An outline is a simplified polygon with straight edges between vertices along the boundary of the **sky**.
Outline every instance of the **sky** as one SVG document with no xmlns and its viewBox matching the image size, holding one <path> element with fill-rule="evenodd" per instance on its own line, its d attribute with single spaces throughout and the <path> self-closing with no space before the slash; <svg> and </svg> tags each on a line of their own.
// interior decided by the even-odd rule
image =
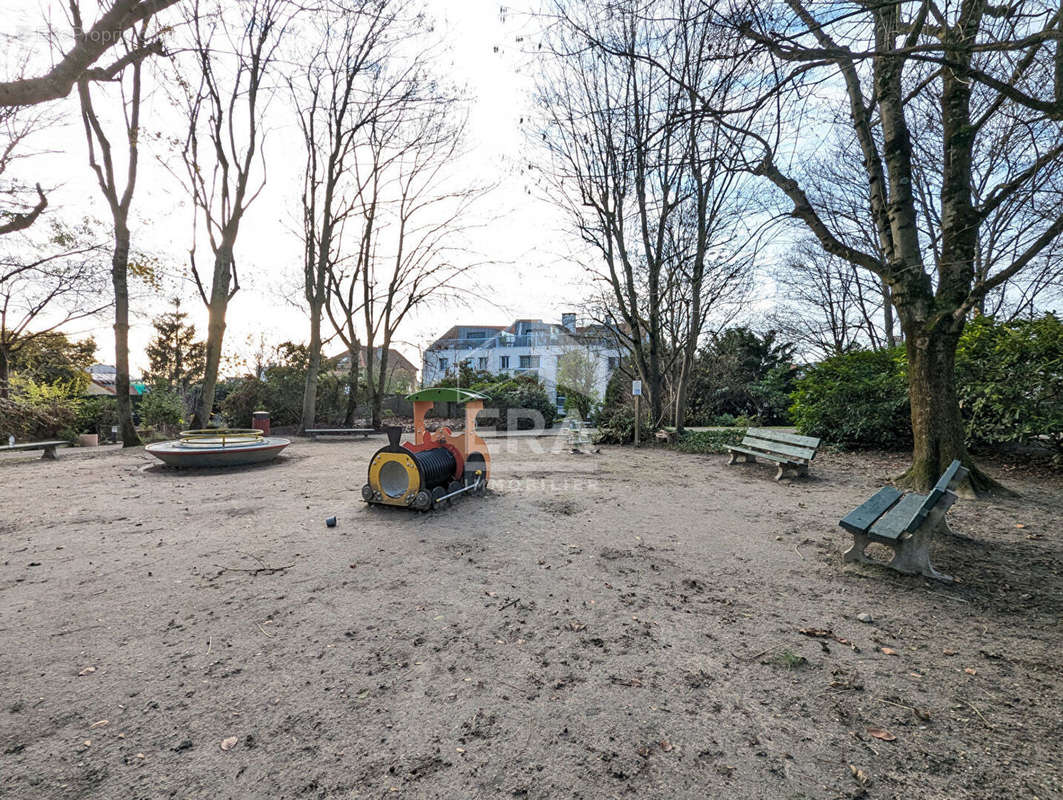
<svg viewBox="0 0 1063 800">
<path fill-rule="evenodd" d="M 501 5 L 495 0 L 425 0 L 424 8 L 436 21 L 449 50 L 441 65 L 451 80 L 466 87 L 471 100 L 464 169 L 472 180 L 495 185 L 468 235 L 471 260 L 487 262 L 469 275 L 460 300 L 429 306 L 410 318 L 399 330 L 397 348 L 419 365 L 421 349 L 455 323 L 507 324 L 517 317 L 559 321 L 561 312 L 577 307 L 588 291 L 584 271 L 564 255 L 574 248 L 559 210 L 530 186 L 526 165 L 537 157 L 527 138 L 533 104 L 534 72 L 525 50 L 530 32 L 532 0 Z M 227 350 L 242 350 L 248 357 L 261 346 L 308 339 L 308 319 L 291 298 L 298 297 L 302 254 L 298 235 L 302 154 L 294 119 L 283 113 L 272 113 L 265 146 L 269 173 L 267 187 L 250 210 L 237 243 L 241 288 L 230 303 L 226 334 Z M 185 276 L 191 232 L 191 209 L 174 168 L 174 156 L 150 139 L 144 144 L 132 226 L 134 245 L 160 258 L 166 276 L 161 293 L 136 286 L 130 340 L 132 372 L 137 373 L 148 367 L 144 350 L 152 334 L 151 317 L 169 307 L 169 297 L 180 296 L 199 332 L 205 333 L 206 314 L 192 282 Z M 32 141 L 36 156 L 23 162 L 14 174 L 49 187 L 50 213 L 76 220 L 88 215 L 107 222 L 109 214 L 90 169 L 75 95 L 54 106 L 58 121 Z M 41 21 L 51 17 L 57 29 L 65 26 L 62 5 L 46 0 L 6 0 L 0 31 L 31 45 L 37 58 L 48 56 Z M 151 87 L 144 115 L 148 131 L 180 124 L 163 89 Z M 96 336 L 100 361 L 114 363 L 110 318 L 73 324 L 68 333 Z M 343 348 L 338 340 L 325 347 L 330 356 Z"/>
</svg>

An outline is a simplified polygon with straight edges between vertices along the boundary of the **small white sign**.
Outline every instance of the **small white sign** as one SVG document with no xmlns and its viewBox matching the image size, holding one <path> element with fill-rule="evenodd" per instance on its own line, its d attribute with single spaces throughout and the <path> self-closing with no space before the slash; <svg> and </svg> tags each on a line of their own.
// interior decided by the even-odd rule
<svg viewBox="0 0 1063 800">
<path fill-rule="evenodd" d="M 642 382 L 639 380 L 632 380 L 632 396 L 642 396 Z"/>
</svg>

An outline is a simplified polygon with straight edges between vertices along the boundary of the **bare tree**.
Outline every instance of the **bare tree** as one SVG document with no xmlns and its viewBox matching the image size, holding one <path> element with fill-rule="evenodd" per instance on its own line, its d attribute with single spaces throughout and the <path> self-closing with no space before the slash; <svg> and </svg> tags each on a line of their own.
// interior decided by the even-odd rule
<svg viewBox="0 0 1063 800">
<path fill-rule="evenodd" d="M 115 384 L 119 428 L 123 446 L 129 447 L 141 444 L 133 419 L 130 397 L 129 343 L 129 293 L 128 280 L 131 238 L 129 216 L 138 175 L 142 84 L 142 60 L 132 58 L 129 68 L 117 77 L 123 123 L 121 139 L 126 146 L 124 176 L 120 177 L 116 156 L 109 137 L 94 107 L 90 80 L 84 76 L 78 80 L 78 94 L 88 149 L 88 160 L 111 214 L 113 241 L 111 278 L 114 295 L 115 318 L 114 322 L 116 379 Z M 122 38 L 126 55 L 141 51 L 149 41 L 150 16 Z M 69 0 L 75 36 L 83 36 L 83 23 L 78 0 Z"/>
<path fill-rule="evenodd" d="M 0 107 L 28 106 L 66 97 L 79 82 L 114 81 L 127 66 L 141 62 L 146 57 L 164 52 L 161 39 L 143 40 L 136 49 L 126 49 L 120 57 L 103 67 L 93 67 L 109 50 L 123 40 L 126 32 L 141 27 L 151 18 L 167 8 L 176 4 L 180 0 L 113 0 L 90 28 L 78 27 L 73 44 L 46 74 L 36 77 L 21 77 L 0 83 Z"/>
<path fill-rule="evenodd" d="M 335 0 L 318 11 L 311 24 L 319 46 L 297 78 L 289 80 L 307 153 L 302 197 L 304 258 L 303 289 L 310 321 L 309 357 L 300 429 L 314 427 L 316 414 L 317 387 L 322 355 L 322 317 L 329 295 L 329 276 L 340 272 L 340 262 L 351 257 L 345 250 L 344 227 L 356 208 L 357 186 L 352 185 L 351 163 L 357 154 L 363 128 L 407 98 L 408 87 L 402 75 L 383 91 L 376 91 L 379 66 L 390 58 L 399 39 L 397 28 L 405 3 L 398 0 Z M 352 418 L 358 383 L 359 339 L 348 318 L 338 327 L 351 355 L 348 416 Z"/>
<path fill-rule="evenodd" d="M 1063 69 L 1058 42 L 1061 20 L 1059 6 L 1031 0 L 1002 7 L 978 2 L 942 7 L 924 0 L 844 7 L 835 2 L 813 9 L 801 0 L 786 0 L 785 6 L 748 3 L 737 9 L 702 3 L 693 13 L 732 30 L 738 52 L 718 52 L 714 58 L 758 65 L 760 81 L 747 81 L 741 103 L 719 104 L 703 94 L 701 111 L 728 125 L 748 144 L 751 170 L 781 191 L 793 216 L 810 230 L 823 250 L 879 277 L 888 285 L 906 342 L 914 439 L 913 464 L 901 482 L 917 488 L 928 488 L 954 457 L 969 465 L 971 486 L 977 493 L 994 487 L 967 454 L 955 383 L 955 352 L 967 318 L 988 295 L 1028 269 L 1063 232 L 1063 212 L 1056 203 L 1021 239 L 1010 258 L 986 275 L 975 270 L 981 228 L 1002 204 L 1019 199 L 1034 207 L 1045 195 L 1039 181 L 1063 154 Z M 871 250 L 849 243 L 832 222 L 828 198 L 821 197 L 789 156 L 812 136 L 820 140 L 825 130 L 843 134 L 855 143 L 878 247 Z M 925 208 L 920 207 L 912 130 L 926 135 L 915 109 L 928 108 L 941 124 L 936 146 L 929 148 L 939 166 L 940 223 L 934 260 L 927 257 Z M 974 191 L 976 152 L 993 120 L 1018 120 L 1008 159 L 988 177 L 981 192 Z M 684 87 L 684 77 L 640 42 L 628 47 L 599 39 L 594 44 L 618 58 L 639 58 Z M 846 99 L 848 114 L 839 114 L 823 97 Z M 756 110 L 755 125 L 735 120 L 735 112 L 745 115 Z"/>
<path fill-rule="evenodd" d="M 48 206 L 48 200 L 40 184 L 36 184 L 32 192 L 18 181 L 9 178 L 11 168 L 18 160 L 27 157 L 26 146 L 27 140 L 36 132 L 55 122 L 47 112 L 17 107 L 0 107 L 0 194 L 2 201 L 0 208 L 0 236 L 27 229 L 36 222 Z"/>
<path fill-rule="evenodd" d="M 41 337 L 46 336 L 75 321 L 96 315 L 108 307 L 109 303 L 101 303 L 100 298 L 105 292 L 100 260 L 101 248 L 94 243 L 56 226 L 47 242 L 37 243 L 21 237 L 8 237 L 5 241 L 5 252 L 0 255 L 0 398 L 9 397 L 9 369 L 12 357 L 17 351 Z"/>
<path fill-rule="evenodd" d="M 462 180 L 454 171 L 462 151 L 466 114 L 463 100 L 430 78 L 425 62 L 418 60 L 401 81 L 379 84 L 377 92 L 397 94 L 403 99 L 369 118 L 364 145 L 354 163 L 356 214 L 361 227 L 354 262 L 331 273 L 328 315 L 352 353 L 352 368 L 359 357 L 357 329 L 364 343 L 366 380 L 372 426 L 380 426 L 382 401 L 388 385 L 390 349 L 398 329 L 416 307 L 459 291 L 459 277 L 479 265 L 464 246 L 463 234 L 469 229 L 468 214 L 487 189 Z M 361 315 L 360 326 L 354 322 L 355 315 Z"/>
<path fill-rule="evenodd" d="M 549 173 L 551 196 L 563 203 L 583 241 L 599 255 L 601 266 L 592 270 L 605 290 L 597 305 L 606 312 L 603 321 L 616 332 L 648 394 L 652 425 L 664 422 L 669 387 L 677 426 L 684 426 L 691 369 L 708 316 L 745 291 L 754 242 L 739 174 L 731 162 L 741 153 L 726 131 L 698 112 L 702 94 L 727 98 L 736 88 L 736 74 L 717 69 L 702 56 L 715 50 L 714 32 L 708 25 L 680 27 L 645 16 L 642 2 L 583 4 L 579 14 L 566 4 L 558 4 L 548 64 L 540 90 L 547 121 L 541 135 L 553 163 Z M 629 50 L 644 41 L 690 84 L 681 86 L 636 57 L 618 58 L 600 48 L 586 48 L 587 31 Z"/>
<path fill-rule="evenodd" d="M 846 353 L 859 348 L 877 349 L 892 346 L 881 315 L 883 299 L 880 285 L 876 277 L 856 268 L 849 262 L 826 253 L 816 243 L 805 240 L 797 245 L 793 254 L 775 270 L 774 278 L 779 288 L 779 299 L 772 317 L 772 326 L 797 345 L 804 355 L 819 359 Z"/>
<path fill-rule="evenodd" d="M 184 91 L 189 125 L 182 152 L 196 216 L 193 229 L 197 230 L 201 220 L 213 259 L 212 269 L 205 276 L 196 263 L 196 236 L 190 254 L 192 275 L 209 314 L 206 344 L 206 365 L 200 400 L 193 417 L 193 425 L 206 425 L 211 417 L 221 357 L 228 304 L 239 289 L 235 252 L 239 230 L 247 210 L 266 183 L 266 162 L 263 149 L 265 112 L 273 89 L 264 83 L 274 68 L 279 45 L 296 9 L 288 0 L 242 0 L 238 3 L 209 5 L 205 0 L 189 0 L 186 15 L 198 75 L 190 82 L 177 76 Z"/>
</svg>

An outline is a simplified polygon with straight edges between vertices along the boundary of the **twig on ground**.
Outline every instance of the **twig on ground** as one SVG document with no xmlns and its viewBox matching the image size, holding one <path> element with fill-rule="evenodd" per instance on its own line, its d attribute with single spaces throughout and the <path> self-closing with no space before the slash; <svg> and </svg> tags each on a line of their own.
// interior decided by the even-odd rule
<svg viewBox="0 0 1063 800">
<path fill-rule="evenodd" d="M 520 601 L 519 596 L 501 606 L 496 610 L 501 611 L 511 606 L 513 606 Z"/>
<path fill-rule="evenodd" d="M 236 568 L 215 564 L 221 570 L 213 577 L 217 577 L 226 572 L 244 572 L 252 575 L 265 574 L 273 574 L 284 571 L 294 566 L 295 562 L 286 565 L 271 567 L 273 566 L 265 566 L 254 568 Z"/>
<path fill-rule="evenodd" d="M 737 654 L 732 654 L 738 659 L 751 662 L 777 649 L 786 645 L 786 642 L 780 642 L 750 657 L 744 657 Z"/>
<path fill-rule="evenodd" d="M 970 703 L 965 701 L 968 706 L 973 709 L 986 726 L 990 729 L 994 729 L 993 727 L 977 708 L 977 707 Z"/>
<path fill-rule="evenodd" d="M 271 634 L 267 632 L 261 624 L 262 623 L 256 623 L 258 626 L 261 632 L 268 638 L 273 638 Z"/>
</svg>

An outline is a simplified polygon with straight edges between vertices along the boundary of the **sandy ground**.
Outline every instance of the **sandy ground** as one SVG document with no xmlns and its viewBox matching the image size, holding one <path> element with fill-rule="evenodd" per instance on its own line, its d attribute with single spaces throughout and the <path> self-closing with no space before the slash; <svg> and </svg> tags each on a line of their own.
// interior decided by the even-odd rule
<svg viewBox="0 0 1063 800">
<path fill-rule="evenodd" d="M 953 587 L 841 562 L 846 536 L 836 521 L 902 468 L 900 456 L 820 454 L 809 479 L 776 485 L 773 468 L 656 450 L 604 449 L 598 456 L 537 452 L 548 440 L 496 441 L 494 487 L 487 497 L 428 514 L 367 507 L 358 499 L 368 458 L 379 442 L 297 442 L 275 464 L 233 472 L 163 470 L 143 451 L 68 452 L 55 464 L 27 455 L 0 456 L 0 795 L 4 798 L 612 798 L 1057 798 L 1063 796 L 1063 676 L 1063 479 L 990 463 L 990 471 L 1024 496 L 994 503 L 959 501 L 951 525 L 979 542 L 943 541 L 936 549 L 935 565 L 962 580 Z M 801 635 L 809 627 L 829 630 L 841 640 Z"/>
</svg>

